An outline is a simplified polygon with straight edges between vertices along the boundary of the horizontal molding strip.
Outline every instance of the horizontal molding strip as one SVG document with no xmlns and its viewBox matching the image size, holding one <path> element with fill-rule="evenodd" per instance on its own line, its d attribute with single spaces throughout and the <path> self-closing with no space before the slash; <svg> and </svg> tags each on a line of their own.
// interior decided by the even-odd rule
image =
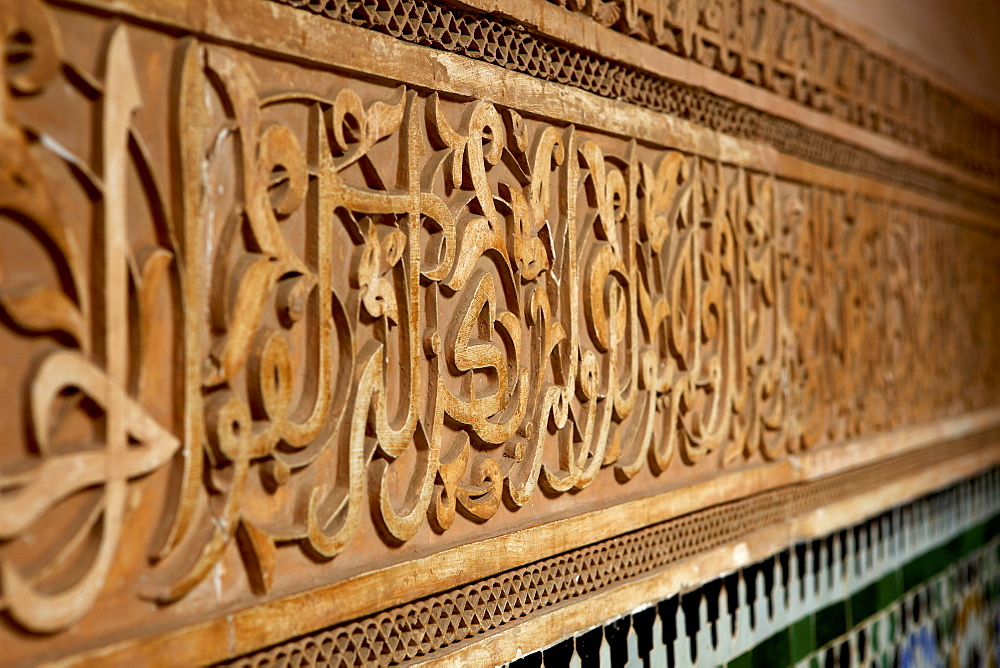
<svg viewBox="0 0 1000 668">
<path fill-rule="evenodd" d="M 939 604 L 949 596 L 926 598 L 928 590 L 947 585 L 972 562 L 978 562 L 980 588 L 1000 574 L 998 557 L 1000 517 L 1000 468 L 989 471 L 819 538 L 796 543 L 765 559 L 679 594 L 673 593 L 647 607 L 608 620 L 593 629 L 576 629 L 572 635 L 514 665 L 570 666 L 575 659 L 588 666 L 599 657 L 601 666 L 621 665 L 622 660 L 656 666 L 708 666 L 745 665 L 751 654 L 758 664 L 766 658 L 774 665 L 809 665 L 808 656 L 845 640 L 836 625 L 838 619 L 857 651 L 859 638 L 850 631 L 891 614 L 896 616 L 895 634 L 882 636 L 877 645 L 880 652 L 894 654 L 903 638 L 901 614 L 913 614 L 914 598 L 919 598 L 920 617 L 937 603 L 931 617 L 944 613 Z M 295 651 L 285 653 L 290 665 L 296 665 Z"/>
<path fill-rule="evenodd" d="M 354 616 L 342 603 L 355 600 L 352 591 L 369 591 L 369 600 L 392 601 L 375 595 L 375 580 L 397 582 L 416 577 L 454 583 L 460 564 L 483 563 L 469 553 L 495 554 L 500 569 L 505 560 L 525 564 L 519 545 L 534 553 L 550 545 L 541 534 L 572 536 L 580 542 L 588 541 L 565 523 L 553 523 L 531 530 L 439 553 L 427 558 L 256 607 L 178 631 L 117 643 L 67 659 L 57 665 L 97 665 L 106 661 L 152 660 L 157 656 L 171 656 L 182 662 L 214 662 L 295 636 L 307 634 L 317 642 L 358 643 L 354 651 L 377 657 L 380 648 L 393 647 L 389 655 L 408 661 L 491 632 L 525 616 L 531 623 L 516 624 L 513 637 L 498 641 L 494 635 L 448 656 L 456 662 L 509 661 L 517 656 L 502 657 L 526 643 L 518 634 L 530 632 L 536 650 L 570 634 L 567 629 L 586 628 L 649 601 L 650 592 L 678 591 L 763 558 L 798 540 L 815 537 L 1000 464 L 1000 427 L 950 441 L 934 444 L 807 482 L 794 483 L 695 511 L 554 555 L 415 602 L 405 602 L 368 617 L 326 630 L 322 620 Z M 630 527 L 643 506 L 657 507 L 656 497 L 570 519 L 574 527 Z M 465 602 L 495 591 L 504 593 L 495 617 L 459 623 Z M 604 596 L 585 606 L 576 606 L 532 619 L 531 615 L 585 595 Z M 288 642 L 265 652 L 275 657 Z M 257 659 L 249 658 L 236 665 L 259 665 Z M 216 654 L 204 655 L 205 648 L 216 648 Z M 655 583 L 647 578 L 658 572 Z M 594 572 L 582 570 L 589 563 Z"/>
<path fill-rule="evenodd" d="M 891 178 L 921 190 L 934 189 L 923 170 L 908 164 L 903 174 L 893 174 L 879 154 L 856 146 L 854 135 L 861 129 L 878 133 L 878 128 L 846 121 L 851 130 L 834 139 L 825 132 L 799 123 L 799 112 L 811 109 L 795 105 L 791 120 L 742 104 L 742 100 L 754 95 L 735 95 L 736 102 L 718 97 L 700 84 L 684 83 L 650 70 L 644 57 L 628 64 L 606 56 L 603 49 L 593 52 L 578 41 L 572 47 L 544 36 L 532 35 L 533 27 L 423 0 L 401 0 L 380 4 L 374 0 L 350 0 L 336 4 L 291 0 L 273 1 L 310 10 L 340 22 L 388 34 L 397 39 L 456 53 L 556 83 L 566 84 L 604 97 L 624 101 L 689 120 L 731 136 L 767 143 L 782 151 L 841 168 L 885 178 Z M 932 151 L 928 154 L 957 166 L 961 153 Z M 971 171 L 985 178 L 995 187 L 998 173 L 996 167 Z M 544 16 L 543 26 L 560 26 L 564 16 Z M 711 71 L 697 71 L 686 78 L 699 79 Z M 986 140 L 981 138 L 970 150 L 981 150 Z M 947 124 L 957 132 L 964 126 L 958 121 Z M 835 118 L 819 112 L 824 124 Z M 616 50 L 616 55 L 628 58 L 625 48 Z M 921 150 L 919 142 L 900 142 Z M 877 117 L 876 111 L 861 116 Z M 503 11 L 504 6 L 490 8 Z"/>
<path fill-rule="evenodd" d="M 740 0 L 728 3 L 706 3 L 695 0 L 615 0 L 590 4 L 574 0 L 457 0 L 457 4 L 492 14 L 499 14 L 532 30 L 583 49 L 623 59 L 639 45 L 648 45 L 705 73 L 711 71 L 774 93 L 804 109 L 809 109 L 921 149 L 973 171 L 996 172 L 999 111 L 996 105 L 963 91 L 950 79 L 862 26 L 853 24 L 830 7 L 811 0 Z M 626 37 L 630 45 L 610 51 L 604 33 L 614 33 Z M 301 4 L 307 0 L 277 0 Z"/>
<path fill-rule="evenodd" d="M 590 83 L 543 79 L 517 63 L 517 53 L 507 50 L 505 56 L 476 59 L 452 45 L 425 45 L 402 34 L 399 39 L 379 32 L 377 24 L 359 26 L 346 21 L 329 20 L 330 31 L 321 30 L 309 5 L 293 7 L 290 0 L 217 0 L 194 4 L 156 3 L 154 7 L 140 0 L 48 0 L 53 4 L 80 8 L 195 34 L 204 40 L 267 53 L 269 57 L 301 61 L 471 97 L 485 98 L 534 114 L 563 117 L 567 122 L 663 145 L 664 126 L 674 137 L 673 147 L 683 148 L 683 136 L 691 126 L 762 144 L 796 158 L 885 182 L 989 215 L 1000 208 L 1000 182 L 973 178 L 941 161 L 923 158 L 924 152 L 890 147 L 865 131 L 832 134 L 774 114 L 723 97 L 702 88 L 629 66 L 603 61 L 593 53 L 573 62 L 580 72 L 605 71 L 613 65 L 623 73 L 605 83 L 596 82 L 592 73 L 585 76 Z M 599 113 L 590 94 L 633 111 L 637 108 L 654 112 L 638 123 L 625 120 L 626 112 Z M 551 83 L 564 84 L 579 94 L 560 93 L 553 104 L 533 101 L 534 92 Z M 428 68 L 418 72 L 406 65 L 428 46 L 438 54 Z M 234 12 L 247 16 L 237 31 L 228 19 Z M 532 84 L 516 82 L 516 74 L 528 77 Z M 830 118 L 832 128 L 847 127 Z M 620 88 L 634 75 L 636 83 Z M 475 63 L 486 65 L 486 70 L 476 69 Z"/>
<path fill-rule="evenodd" d="M 907 470 L 900 470 L 897 479 L 906 491 L 898 496 L 861 494 L 849 500 L 865 504 L 862 513 L 843 512 L 844 502 L 835 502 L 825 508 L 814 508 L 801 518 L 788 520 L 787 526 L 776 526 L 750 533 L 736 544 L 731 543 L 655 572 L 652 568 L 640 577 L 622 578 L 620 583 L 585 599 L 569 598 L 552 606 L 552 610 L 521 621 L 516 620 L 507 627 L 498 625 L 496 631 L 483 633 L 482 639 L 465 643 L 439 657 L 433 655 L 415 661 L 423 665 L 457 666 L 470 665 L 493 665 L 510 662 L 524 655 L 550 646 L 620 616 L 631 614 L 669 596 L 698 589 L 707 582 L 769 558 L 799 542 L 823 538 L 874 517 L 896 506 L 914 501 L 920 497 L 991 468 L 989 464 L 983 469 L 965 468 L 965 475 L 944 475 L 932 481 L 921 475 L 909 476 Z M 275 665 L 275 659 L 304 649 L 308 642 L 300 640 L 249 657 L 242 663 L 233 664 L 245 668 Z M 820 531 L 810 531 L 820 527 L 810 523 L 809 516 L 836 515 L 838 521 L 825 523 Z M 585 555 L 571 552 L 566 558 L 566 569 L 573 571 L 572 563 Z M 992 514 L 997 508 L 970 507 L 970 512 Z M 758 639 L 768 636 L 776 628 L 763 628 Z M 928 544 L 936 544 L 932 537 L 923 536 Z M 693 665 L 690 661 L 681 660 L 677 665 Z M 708 641 L 699 633 L 699 643 Z M 865 476 L 868 472 L 864 469 L 857 473 Z"/>
</svg>

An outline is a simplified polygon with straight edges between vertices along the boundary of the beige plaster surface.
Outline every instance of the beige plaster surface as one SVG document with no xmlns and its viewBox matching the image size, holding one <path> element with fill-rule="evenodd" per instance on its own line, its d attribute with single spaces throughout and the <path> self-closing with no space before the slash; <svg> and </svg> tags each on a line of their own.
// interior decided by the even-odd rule
<svg viewBox="0 0 1000 668">
<path fill-rule="evenodd" d="M 991 105 L 1000 108 L 1000 0 L 817 0 L 850 21 L 864 26 L 953 81 L 956 86 L 988 101 Z"/>
</svg>

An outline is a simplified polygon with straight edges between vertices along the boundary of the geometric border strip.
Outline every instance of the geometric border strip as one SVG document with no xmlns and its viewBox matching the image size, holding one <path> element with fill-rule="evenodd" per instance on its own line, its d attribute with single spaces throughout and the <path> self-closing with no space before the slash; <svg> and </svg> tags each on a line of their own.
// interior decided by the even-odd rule
<svg viewBox="0 0 1000 668">
<path fill-rule="evenodd" d="M 1000 539 L 994 538 L 989 544 L 972 552 L 874 615 L 862 621 L 796 664 L 803 668 L 817 668 L 846 660 L 853 666 L 863 662 L 879 666 L 997 665 L 1000 660 Z"/>
<path fill-rule="evenodd" d="M 886 136 L 973 171 L 996 170 L 1000 153 L 1000 125 L 996 116 L 965 102 L 955 91 L 935 83 L 886 54 L 867 47 L 868 38 L 852 36 L 820 18 L 804 6 L 808 3 L 779 0 L 735 0 L 718 4 L 699 0 L 608 0 L 600 3 L 577 0 L 546 0 L 587 20 L 696 64 L 772 92 L 808 108 L 819 110 L 855 125 Z M 934 125 L 969 128 L 959 135 L 933 132 Z"/>
<path fill-rule="evenodd" d="M 975 583 L 996 589 L 1000 563 L 997 558 L 1000 541 L 1000 469 L 995 469 L 817 540 L 803 542 L 686 593 L 673 596 L 510 663 L 511 668 L 531 668 L 575 665 L 676 666 L 742 666 L 827 665 L 826 654 L 841 654 L 833 665 L 871 665 L 894 665 L 896 652 L 923 652 L 926 665 L 943 665 L 953 643 L 947 641 L 946 602 Z M 922 640 L 919 647 L 909 647 L 913 635 Z"/>
<path fill-rule="evenodd" d="M 610 589 L 720 547 L 739 541 L 762 529 L 783 524 L 796 517 L 873 489 L 890 479 L 899 480 L 940 466 L 953 459 L 978 452 L 1000 443 L 1000 429 L 994 429 L 976 435 L 928 447 L 822 479 L 790 485 L 706 509 L 519 567 L 492 577 L 350 622 L 300 637 L 232 661 L 230 665 L 248 668 L 282 665 L 293 666 L 323 664 L 335 666 L 390 665 L 447 653 L 447 648 L 573 600 Z"/>
<path fill-rule="evenodd" d="M 623 101 L 690 121 L 719 132 L 742 139 L 770 144 L 783 153 L 954 199 L 960 190 L 959 202 L 982 209 L 995 208 L 1000 201 L 971 186 L 961 186 L 930 171 L 892 159 L 780 117 L 718 96 L 698 87 L 689 85 L 529 32 L 525 27 L 502 19 L 424 0 L 271 0 L 280 3 L 308 10 L 334 20 L 388 35 L 401 40 L 457 54 L 557 83 L 564 84 L 607 98 Z M 995 182 L 1000 180 L 1000 158 L 990 163 L 965 164 L 954 151 L 934 156 Z"/>
</svg>

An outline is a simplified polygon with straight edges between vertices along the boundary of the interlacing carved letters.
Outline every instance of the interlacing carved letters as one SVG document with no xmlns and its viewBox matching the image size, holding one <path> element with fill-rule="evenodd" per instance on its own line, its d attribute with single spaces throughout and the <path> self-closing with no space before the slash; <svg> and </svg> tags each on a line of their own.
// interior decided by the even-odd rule
<svg viewBox="0 0 1000 668">
<path fill-rule="evenodd" d="M 934 85 L 919 74 L 896 65 L 811 14 L 783 0 L 606 0 L 594 3 L 576 0 L 549 0 L 572 11 L 586 13 L 598 23 L 740 79 L 768 89 L 790 99 L 927 150 L 937 156 L 963 164 L 967 168 L 997 176 L 996 154 L 1000 143 L 1000 126 L 995 119 L 962 103 L 957 96 Z M 294 0 L 277 0 L 294 5 Z M 337 16 L 332 9 L 325 12 Z"/>
<path fill-rule="evenodd" d="M 913 71 L 895 64 L 819 18 L 783 0 L 549 0 L 570 11 L 582 13 L 600 25 L 621 32 L 851 123 L 907 144 L 994 181 L 1000 173 L 1000 123 L 995 116 Z M 549 34 L 550 27 L 512 22 L 476 12 L 463 5 L 425 0 L 387 0 L 377 10 L 370 0 L 338 0 L 334 2 L 306 2 L 302 0 L 273 0 L 404 40 L 464 55 L 614 99 L 618 99 L 710 125 L 719 130 L 815 158 L 818 135 L 777 122 L 774 117 L 590 51 L 566 46 L 565 35 Z M 903 181 L 907 186 L 924 188 L 936 179 L 911 167 L 905 177 L 896 165 L 877 168 L 877 178 Z M 871 157 L 841 144 L 835 158 L 841 168 L 859 172 Z M 946 186 L 938 194 L 956 193 Z"/>
<path fill-rule="evenodd" d="M 31 364 L 13 367 L 26 392 L 25 416 L 0 454 L 0 606 L 24 629 L 49 633 L 72 625 L 99 600 L 130 522 L 130 494 L 156 496 L 164 516 L 143 557 L 149 560 L 137 594 L 167 605 L 204 584 L 235 549 L 258 596 L 269 594 L 282 557 L 297 549 L 320 563 L 343 553 L 372 522 L 385 543 L 399 546 L 427 529 L 444 534 L 460 520 L 481 523 L 540 499 L 589 488 L 602 477 L 662 486 L 929 419 L 956 415 L 989 404 L 997 392 L 994 312 L 984 308 L 1000 284 L 996 238 L 939 216 L 868 196 L 785 179 L 744 167 L 531 118 L 493 103 L 357 82 L 323 72 L 329 85 L 296 87 L 293 66 L 274 79 L 254 57 L 188 37 L 171 43 L 170 110 L 152 150 L 140 128 L 157 127 L 135 67 L 151 48 L 134 25 L 109 27 L 97 76 L 63 57 L 57 24 L 36 0 L 16 0 L 0 12 L 6 51 L 0 102 L 0 338 L 30 353 Z M 821 79 L 828 97 L 844 86 L 835 55 L 820 79 L 803 74 L 809 50 L 818 47 L 805 14 L 759 1 L 635 2 L 622 4 L 624 23 L 716 67 L 802 92 Z M 93 152 L 70 149 L 22 109 L 43 94 L 71 95 L 97 115 Z M 616 3 L 586 4 L 600 21 L 614 24 Z M 779 62 L 758 56 L 777 49 Z"/>
<path fill-rule="evenodd" d="M 130 328 L 145 330 L 154 326 L 155 314 L 143 309 L 142 299 L 171 261 L 171 251 L 157 247 L 139 255 L 127 244 L 126 170 L 146 170 L 141 140 L 131 133 L 131 117 L 141 103 L 126 32 L 113 28 L 107 40 L 105 78 L 92 92 L 100 98 L 97 173 L 78 168 L 79 187 L 101 204 L 92 224 L 99 242 L 92 247 L 91 285 L 85 284 L 83 263 L 77 254 L 78 242 L 55 210 L 44 178 L 32 155 L 33 144 L 45 141 L 40 130 L 15 125 L 11 95 L 34 95 L 58 74 L 58 35 L 39 4 L 25 0 L 4 11 L 2 25 L 5 37 L 23 42 L 27 57 L 22 62 L 8 60 L 0 100 L 0 138 L 3 156 L 0 207 L 7 221 L 31 233 L 46 251 L 62 280 L 59 288 L 40 282 L 4 282 L 0 294 L 0 308 L 17 327 L 32 334 L 49 336 L 58 347 L 46 345 L 39 352 L 28 386 L 29 421 L 25 440 L 35 452 L 26 466 L 0 476 L 0 540 L 16 539 L 65 500 L 97 485 L 102 496 L 58 548 L 29 570 L 0 559 L 1 605 L 27 629 L 46 632 L 64 628 L 84 615 L 98 597 L 115 558 L 124 518 L 128 481 L 162 466 L 179 447 L 179 440 L 137 404 L 133 389 L 142 387 L 142 351 L 129 346 Z M 81 408 L 94 415 L 93 443 L 53 443 L 62 421 Z M 140 301 L 138 320 L 129 315 L 130 284 Z M 84 163 L 73 155 L 60 156 L 74 168 Z M 160 200 L 153 195 L 149 205 L 156 207 Z M 95 541 L 92 555 L 84 544 Z"/>
</svg>

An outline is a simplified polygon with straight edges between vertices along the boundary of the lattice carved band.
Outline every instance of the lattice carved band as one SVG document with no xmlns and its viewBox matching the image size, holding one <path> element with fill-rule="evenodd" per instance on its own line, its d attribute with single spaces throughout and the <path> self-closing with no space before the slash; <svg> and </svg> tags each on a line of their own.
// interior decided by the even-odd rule
<svg viewBox="0 0 1000 668">
<path fill-rule="evenodd" d="M 357 621 L 290 641 L 235 661 L 228 665 L 249 668 L 284 665 L 392 665 L 432 656 L 461 641 L 492 632 L 549 609 L 621 585 L 722 546 L 734 544 L 765 528 L 778 526 L 800 516 L 872 488 L 889 474 L 898 478 L 939 465 L 951 458 L 996 443 L 1000 432 L 949 444 L 937 450 L 915 453 L 817 482 L 799 485 L 706 510 L 537 562 L 512 571 Z M 950 493 L 961 500 L 961 513 L 931 515 L 924 499 L 907 510 L 909 538 L 926 536 L 934 530 L 944 533 L 994 514 L 1000 474 L 996 471 L 964 483 Z M 818 599 L 789 611 L 801 615 L 823 602 L 833 603 L 843 596 L 841 591 L 823 589 L 808 592 Z M 765 627 L 752 636 L 740 639 L 741 646 L 719 649 L 733 655 L 716 657 L 719 664 L 771 635 Z M 834 588 L 852 586 L 845 576 L 826 579 Z M 849 529 L 848 555 L 854 556 L 854 531 Z M 902 542 L 902 529 L 897 526 L 893 533 Z M 689 657 L 675 665 L 695 665 Z M 827 552 L 818 555 L 826 569 Z M 840 575 L 854 564 L 841 565 Z M 908 557 L 902 549 L 897 558 Z M 678 645 L 688 643 L 684 635 Z"/>
<path fill-rule="evenodd" d="M 1000 121 L 916 73 L 839 32 L 809 12 L 782 0 L 601 0 L 549 0 L 553 3 L 591 17 L 598 23 L 857 126 L 887 136 L 970 170 L 996 179 L 1000 174 Z M 787 128 L 774 128 L 773 116 L 726 104 L 696 87 L 681 85 L 536 32 L 532 27 L 430 0 L 274 0 L 401 39 L 457 53 L 615 99 L 621 99 L 686 118 L 709 121 L 718 130 L 748 138 L 779 139 Z"/>
</svg>

